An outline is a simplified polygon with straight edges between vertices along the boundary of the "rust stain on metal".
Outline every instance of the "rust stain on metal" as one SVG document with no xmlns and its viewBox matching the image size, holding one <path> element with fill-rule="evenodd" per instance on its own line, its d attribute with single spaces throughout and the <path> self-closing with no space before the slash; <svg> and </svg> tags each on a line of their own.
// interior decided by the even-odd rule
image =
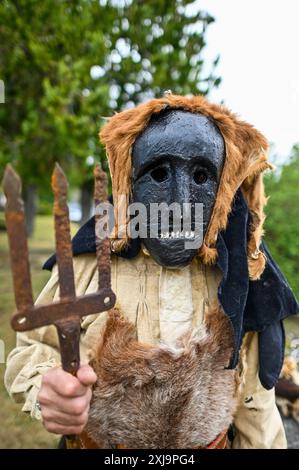
<svg viewBox="0 0 299 470">
<path fill-rule="evenodd" d="M 17 309 L 20 311 L 33 306 L 33 298 L 30 271 L 28 251 L 26 228 L 24 210 L 24 204 L 21 198 L 21 180 L 9 163 L 6 167 L 3 180 L 3 188 L 7 200 L 5 212 L 6 220 L 6 224 L 9 241 L 11 266 L 13 275 L 14 290 Z"/>
<path fill-rule="evenodd" d="M 71 299 L 76 297 L 75 288 L 71 240 L 69 216 L 69 212 L 67 202 L 67 197 L 68 183 L 63 171 L 57 162 L 52 175 L 52 188 L 54 196 L 54 206 L 53 210 L 55 227 L 56 245 L 56 257 L 57 261 L 59 278 L 60 298 L 63 299 Z"/>
<path fill-rule="evenodd" d="M 74 315 L 73 317 L 70 317 L 66 320 L 61 320 L 56 322 L 55 325 L 56 326 L 59 340 L 62 368 L 66 371 L 74 375 L 75 375 L 80 366 L 80 348 L 79 350 L 81 328 L 80 321 L 79 317 Z"/>
<path fill-rule="evenodd" d="M 108 204 L 106 204 L 106 213 L 101 214 L 99 210 L 99 204 L 107 203 L 107 188 L 108 182 L 106 173 L 102 169 L 99 163 L 95 168 L 94 172 L 95 182 L 94 200 L 95 206 L 95 224 L 96 246 L 96 250 L 98 273 L 99 290 L 103 285 L 111 287 L 111 271 L 110 248 L 110 241 L 108 237 L 109 221 L 109 217 Z M 102 224 L 106 231 L 106 236 L 100 236 L 100 231 Z M 105 218 L 105 222 L 103 225 L 103 218 Z"/>
<path fill-rule="evenodd" d="M 63 300 L 44 305 L 38 305 L 33 308 L 24 310 L 14 315 L 11 322 L 14 330 L 21 331 L 27 331 L 36 328 L 52 324 L 55 324 L 60 321 L 68 320 L 74 316 L 76 316 L 80 318 L 89 314 L 93 314 L 107 310 L 114 306 L 115 296 L 110 288 L 106 288 L 104 287 L 96 293 L 77 297 L 72 300 Z M 109 303 L 106 298 L 110 297 Z"/>
<path fill-rule="evenodd" d="M 8 235 L 10 244 L 11 264 L 13 274 L 17 311 L 11 321 L 13 329 L 17 331 L 26 331 L 52 324 L 56 326 L 59 338 L 62 364 L 64 370 L 73 374 L 77 373 L 80 363 L 79 345 L 80 341 L 80 317 L 105 311 L 115 306 L 116 297 L 111 288 L 110 261 L 110 250 L 108 238 L 97 240 L 97 260 L 99 273 L 101 278 L 98 291 L 92 294 L 76 297 L 75 288 L 69 216 L 67 201 L 67 193 L 68 185 L 67 180 L 60 166 L 56 164 L 52 177 L 52 187 L 54 195 L 54 213 L 56 244 L 56 252 L 59 276 L 60 300 L 47 305 L 33 306 L 33 302 L 23 204 L 20 196 L 21 190 L 21 182 L 19 177 L 9 165 L 6 169 L 3 184 L 7 198 L 6 215 Z M 95 171 L 95 200 L 101 202 L 107 199 L 107 176 L 98 167 Z"/>
<path fill-rule="evenodd" d="M 94 197 L 95 205 L 96 205 L 102 202 L 105 202 L 108 198 L 107 192 L 108 180 L 106 172 L 102 169 L 100 163 L 95 166 L 94 172 L 95 184 Z"/>
</svg>

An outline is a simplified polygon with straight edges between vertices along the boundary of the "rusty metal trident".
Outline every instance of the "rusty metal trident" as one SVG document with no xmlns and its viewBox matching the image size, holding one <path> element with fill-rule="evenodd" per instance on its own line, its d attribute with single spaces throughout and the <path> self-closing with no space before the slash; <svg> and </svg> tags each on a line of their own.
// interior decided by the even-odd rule
<svg viewBox="0 0 299 470">
<path fill-rule="evenodd" d="M 62 367 L 66 371 L 75 375 L 80 365 L 79 343 L 80 339 L 80 317 L 102 312 L 113 307 L 117 298 L 111 288 L 110 257 L 110 247 L 108 238 L 96 236 L 96 249 L 99 280 L 97 293 L 76 297 L 72 255 L 69 215 L 67 203 L 67 180 L 60 166 L 56 164 L 52 177 L 52 188 L 54 195 L 54 212 L 56 243 L 56 255 L 59 278 L 60 300 L 47 305 L 34 306 L 33 300 L 25 223 L 24 206 L 21 196 L 21 180 L 11 166 L 7 165 L 3 180 L 3 187 L 7 199 L 6 210 L 6 222 L 10 248 L 11 264 L 17 313 L 12 317 L 11 324 L 13 329 L 17 331 L 26 331 L 52 324 L 56 326 L 59 338 Z M 94 170 L 95 180 L 95 204 L 106 201 L 107 197 L 107 176 L 98 165 Z M 101 215 L 96 215 L 96 227 L 100 219 Z"/>
</svg>

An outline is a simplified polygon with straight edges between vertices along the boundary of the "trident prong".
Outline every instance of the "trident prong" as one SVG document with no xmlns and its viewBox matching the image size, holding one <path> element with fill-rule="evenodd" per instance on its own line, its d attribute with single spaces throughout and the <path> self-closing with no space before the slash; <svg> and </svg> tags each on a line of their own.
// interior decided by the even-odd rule
<svg viewBox="0 0 299 470">
<path fill-rule="evenodd" d="M 11 166 L 7 165 L 4 176 L 3 185 L 7 201 L 5 214 L 10 248 L 11 265 L 14 283 L 14 289 L 17 308 L 17 313 L 12 317 L 11 324 L 15 331 L 27 331 L 36 328 L 53 324 L 56 326 L 59 338 L 62 366 L 65 371 L 76 374 L 80 364 L 79 346 L 80 338 L 80 317 L 102 312 L 113 307 L 117 298 L 111 288 L 110 275 L 110 251 L 108 238 L 96 239 L 97 264 L 101 279 L 97 293 L 76 297 L 73 266 L 69 216 L 67 202 L 67 180 L 60 166 L 56 163 L 52 178 L 52 187 L 54 195 L 54 213 L 56 244 L 56 253 L 59 278 L 60 300 L 47 305 L 34 306 L 32 292 L 23 202 L 21 198 L 21 180 Z M 102 196 L 106 198 L 107 190 L 107 178 L 105 179 L 100 168 L 95 171 L 95 203 L 103 202 Z"/>
<path fill-rule="evenodd" d="M 58 163 L 56 163 L 52 176 L 52 189 L 54 196 L 54 209 L 53 207 L 56 239 L 56 257 L 58 268 L 59 277 L 60 297 L 61 300 L 69 300 L 74 299 L 76 295 L 75 290 L 74 276 L 71 239 L 69 217 L 69 212 L 67 204 L 67 195 L 68 185 L 67 180 L 62 169 Z"/>
<path fill-rule="evenodd" d="M 3 181 L 3 188 L 7 199 L 6 208 L 6 224 L 9 242 L 11 266 L 13 277 L 15 300 L 18 312 L 33 308 L 33 299 L 29 260 L 27 239 L 24 210 L 24 205 L 21 196 L 22 185 L 19 177 L 10 164 L 8 164 L 5 169 Z"/>
</svg>

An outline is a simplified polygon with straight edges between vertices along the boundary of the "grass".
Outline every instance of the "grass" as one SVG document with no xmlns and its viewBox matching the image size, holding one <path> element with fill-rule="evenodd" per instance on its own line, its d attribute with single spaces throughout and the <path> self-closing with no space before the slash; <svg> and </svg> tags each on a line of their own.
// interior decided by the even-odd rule
<svg viewBox="0 0 299 470">
<path fill-rule="evenodd" d="M 9 397 L 3 385 L 3 377 L 5 368 L 5 364 L 0 364 L 0 397 L 1 401 L 0 414 L 0 448 L 52 448 L 57 446 L 57 437 L 46 432 L 41 423 L 33 420 L 25 414 L 21 412 L 21 405 L 14 403 Z M 8 248 L 6 232 L 1 229 L 1 223 L 0 229 L 0 339 L 5 341 L 6 356 L 14 346 L 15 342 L 15 334 L 11 329 L 9 323 L 11 315 L 15 309 L 12 287 L 11 274 L 9 268 Z M 32 240 L 30 240 L 30 256 L 32 277 L 34 294 L 37 295 L 49 278 L 49 273 L 40 269 L 44 261 L 54 252 L 54 245 L 53 222 L 51 217 L 47 216 L 40 216 L 37 220 L 35 234 Z M 299 322 L 297 318 L 292 318 L 285 322 L 287 333 L 289 340 L 295 337 L 299 338 Z M 75 231 L 74 225 L 71 230 Z"/>
<path fill-rule="evenodd" d="M 45 430 L 40 422 L 32 419 L 21 411 L 22 405 L 14 403 L 9 397 L 3 385 L 3 377 L 5 369 L 5 364 L 0 364 L 0 397 L 1 401 L 0 414 L 0 448 L 52 448 L 57 446 L 57 437 L 49 433 Z M 11 316 L 15 309 L 15 305 L 12 288 L 12 282 L 9 264 L 7 236 L 5 231 L 1 229 L 0 236 L 0 337 L 5 343 L 5 358 L 15 345 L 15 334 L 10 327 L 9 321 Z M 53 219 L 49 216 L 39 216 L 37 220 L 36 228 L 34 236 L 29 243 L 31 268 L 33 288 L 35 298 L 47 281 L 49 277 L 50 273 L 41 269 L 44 262 L 54 251 Z"/>
</svg>

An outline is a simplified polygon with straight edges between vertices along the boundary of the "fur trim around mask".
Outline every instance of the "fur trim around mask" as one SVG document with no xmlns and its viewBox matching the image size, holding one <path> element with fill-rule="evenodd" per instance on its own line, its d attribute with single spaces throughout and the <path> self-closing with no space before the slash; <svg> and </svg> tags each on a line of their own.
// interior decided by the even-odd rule
<svg viewBox="0 0 299 470">
<path fill-rule="evenodd" d="M 206 317 L 206 323 L 191 331 L 179 340 L 177 347 L 171 348 L 164 345 L 149 345 L 136 341 L 136 327 L 130 322 L 122 318 L 116 309 L 110 311 L 105 330 L 99 342 L 95 356 L 91 363 L 99 379 L 94 386 L 88 422 L 84 432 L 99 448 L 109 448 L 120 444 L 130 448 L 190 448 L 205 447 L 221 433 L 227 430 L 232 421 L 237 404 L 237 390 L 236 371 L 227 368 L 233 344 L 233 335 L 230 322 L 219 307 L 211 308 Z"/>
<path fill-rule="evenodd" d="M 215 203 L 209 225 L 199 252 L 199 256 L 205 264 L 214 264 L 217 259 L 216 241 L 219 232 L 226 228 L 228 217 L 236 191 L 241 187 L 245 196 L 252 218 L 251 230 L 248 245 L 248 265 L 250 278 L 254 280 L 259 279 L 264 269 L 265 263 L 265 255 L 259 250 L 263 231 L 265 198 L 261 173 L 266 170 L 273 168 L 267 159 L 268 142 L 264 136 L 251 125 L 241 120 L 224 106 L 210 103 L 204 96 L 185 97 L 169 94 L 162 98 L 151 100 L 136 107 L 119 113 L 110 118 L 100 133 L 100 138 L 106 149 L 112 180 L 112 187 L 115 204 L 115 220 L 120 222 L 115 228 L 112 247 L 114 251 L 119 251 L 127 245 L 129 241 L 127 211 L 126 211 L 131 190 L 132 156 L 132 147 L 137 137 L 146 127 L 154 113 L 158 113 L 167 108 L 179 109 L 204 115 L 211 118 L 219 129 L 225 141 L 226 157 Z M 121 195 L 123 198 L 122 216 L 116 203 Z"/>
</svg>

